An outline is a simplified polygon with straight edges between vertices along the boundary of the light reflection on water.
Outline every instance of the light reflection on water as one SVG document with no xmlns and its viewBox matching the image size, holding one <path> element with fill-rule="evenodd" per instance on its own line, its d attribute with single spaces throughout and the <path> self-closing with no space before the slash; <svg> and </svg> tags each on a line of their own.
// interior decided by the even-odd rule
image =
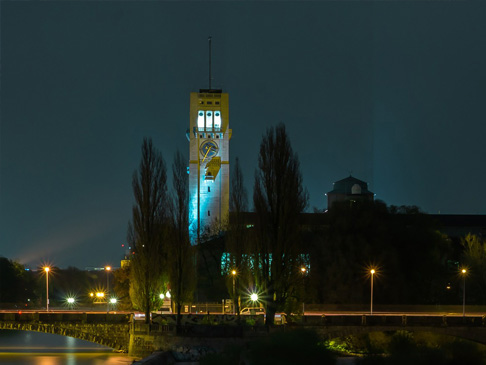
<svg viewBox="0 0 486 365">
<path fill-rule="evenodd" d="M 13 365 L 109 365 L 124 365 L 133 363 L 134 359 L 125 354 L 114 353 L 110 348 L 100 345 L 70 337 L 50 334 L 26 331 L 0 330 L 0 364 Z"/>
</svg>

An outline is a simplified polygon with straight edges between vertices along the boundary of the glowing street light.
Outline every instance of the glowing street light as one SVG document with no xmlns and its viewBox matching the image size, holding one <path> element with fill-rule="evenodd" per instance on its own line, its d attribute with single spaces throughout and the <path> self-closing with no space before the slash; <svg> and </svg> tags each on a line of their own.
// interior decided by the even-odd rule
<svg viewBox="0 0 486 365">
<path fill-rule="evenodd" d="M 106 277 L 107 275 L 107 298 L 109 294 L 109 274 L 111 270 L 111 266 L 107 266 L 106 265 L 105 270 L 107 274 Z M 109 303 L 107 300 L 107 313 L 109 313 Z"/>
<path fill-rule="evenodd" d="M 70 306 L 71 310 L 74 306 L 76 301 L 74 297 L 68 297 L 67 299 L 66 297 L 66 302 L 69 308 Z"/>
<path fill-rule="evenodd" d="M 160 299 L 163 300 L 164 300 L 165 296 L 162 292 L 159 296 Z"/>
<path fill-rule="evenodd" d="M 51 267 L 44 267 L 44 270 L 46 274 L 46 310 L 49 311 L 49 284 L 48 279 L 50 268 Z"/>
<path fill-rule="evenodd" d="M 232 273 L 233 281 L 233 309 L 234 315 L 236 312 L 236 308 L 235 304 L 236 298 L 235 281 L 236 276 L 237 272 L 236 270 L 232 270 L 231 275 Z"/>
<path fill-rule="evenodd" d="M 111 304 L 116 304 L 117 303 L 117 299 L 115 298 L 111 298 L 110 301 Z"/>
<path fill-rule="evenodd" d="M 466 295 L 466 289 L 465 280 L 467 273 L 467 271 L 464 267 L 461 271 L 461 273 L 463 277 L 463 317 L 465 317 L 465 313 Z"/>
<path fill-rule="evenodd" d="M 375 272 L 375 270 L 373 269 L 370 270 L 371 278 L 371 299 L 370 314 L 373 315 L 373 280 Z"/>
<path fill-rule="evenodd" d="M 254 302 L 258 301 L 258 294 L 256 293 L 252 293 L 250 297 L 251 301 Z"/>
<path fill-rule="evenodd" d="M 305 290 L 305 284 L 304 279 L 307 269 L 306 271 L 306 267 L 302 266 L 304 267 L 301 267 L 302 278 L 303 290 Z M 303 301 L 302 305 L 303 313 L 301 314 L 305 315 L 305 302 L 303 298 Z"/>
</svg>

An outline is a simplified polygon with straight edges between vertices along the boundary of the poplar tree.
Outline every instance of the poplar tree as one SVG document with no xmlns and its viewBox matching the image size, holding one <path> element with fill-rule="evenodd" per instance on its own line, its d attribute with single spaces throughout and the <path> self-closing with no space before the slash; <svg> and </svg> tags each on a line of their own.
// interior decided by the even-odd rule
<svg viewBox="0 0 486 365">
<path fill-rule="evenodd" d="M 181 325 L 181 310 L 182 306 L 185 301 L 191 301 L 195 286 L 195 271 L 194 252 L 195 248 L 191 246 L 189 237 L 188 222 L 188 205 L 189 199 L 187 167 L 186 160 L 178 150 L 175 156 L 172 166 L 173 180 L 173 191 L 171 203 L 171 214 L 168 260 L 169 278 L 171 289 L 172 300 L 175 304 L 175 308 L 177 313 L 177 325 Z"/>
<path fill-rule="evenodd" d="M 282 310 L 287 301 L 291 297 L 301 281 L 299 255 L 302 254 L 300 247 L 299 217 L 306 207 L 308 199 L 307 191 L 303 186 L 298 157 L 293 151 L 284 123 L 268 129 L 261 142 L 258 160 L 258 168 L 255 174 L 255 179 L 253 199 L 256 216 L 255 228 L 254 269 L 257 289 L 265 294 L 264 301 L 267 310 L 266 324 L 271 326 L 274 322 L 274 317 L 277 310 Z"/>
<path fill-rule="evenodd" d="M 233 301 L 236 314 L 239 315 L 240 307 L 240 293 L 242 288 L 248 286 L 249 282 L 249 249 L 248 245 L 249 239 L 249 231 L 246 225 L 243 214 L 248 211 L 248 203 L 247 192 L 244 186 L 244 180 L 238 157 L 236 159 L 231 181 L 230 202 L 230 219 L 225 238 L 226 251 L 229 256 L 229 260 L 227 267 L 227 285 L 228 291 Z"/>
<path fill-rule="evenodd" d="M 166 166 L 161 154 L 153 145 L 151 139 L 145 138 L 142 145 L 142 156 L 138 170 L 133 173 L 132 184 L 135 201 L 132 210 L 132 220 L 129 224 L 128 239 L 135 252 L 131 261 L 130 278 L 130 295 L 134 307 L 145 313 L 145 322 L 149 324 L 151 311 L 157 308 L 160 302 L 159 296 L 164 290 L 164 270 L 166 261 L 165 252 L 165 237 L 167 222 L 167 183 Z"/>
</svg>

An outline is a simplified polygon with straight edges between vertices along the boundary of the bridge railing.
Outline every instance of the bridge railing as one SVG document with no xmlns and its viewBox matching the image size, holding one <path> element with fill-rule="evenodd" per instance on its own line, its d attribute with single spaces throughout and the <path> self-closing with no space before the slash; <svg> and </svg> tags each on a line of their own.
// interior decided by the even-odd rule
<svg viewBox="0 0 486 365">
<path fill-rule="evenodd" d="M 46 323 L 59 322 L 69 322 L 92 323 L 128 323 L 130 320 L 130 314 L 83 313 L 70 313 L 62 312 L 64 313 L 50 312 L 16 312 L 14 313 L 10 312 L 0 313 L 0 321 L 23 322 L 42 322 Z"/>
</svg>

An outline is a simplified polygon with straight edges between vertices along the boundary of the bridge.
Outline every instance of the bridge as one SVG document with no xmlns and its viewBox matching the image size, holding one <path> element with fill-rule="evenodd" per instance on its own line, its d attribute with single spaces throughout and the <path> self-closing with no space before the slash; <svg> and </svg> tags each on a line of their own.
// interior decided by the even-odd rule
<svg viewBox="0 0 486 365">
<path fill-rule="evenodd" d="M 106 346 L 119 351 L 128 351 L 130 338 L 130 322 L 131 316 L 127 314 L 85 313 L 53 312 L 22 312 L 4 312 L 0 313 L 0 329 L 32 331 L 62 335 L 92 342 Z"/>
<path fill-rule="evenodd" d="M 459 315 L 393 314 L 330 314 L 304 316 L 288 322 L 284 325 L 277 325 L 269 329 L 263 325 L 263 316 L 242 316 L 246 319 L 250 318 L 257 323 L 253 325 L 238 325 L 236 315 L 183 315 L 183 325 L 178 329 L 175 325 L 176 315 L 154 315 L 152 324 L 146 324 L 141 321 L 133 321 L 133 314 L 49 312 L 0 312 L 0 329 L 35 331 L 68 336 L 104 345 L 119 351 L 128 352 L 134 356 L 144 356 L 158 350 L 171 350 L 176 347 L 189 349 L 201 345 L 221 351 L 227 343 L 246 342 L 273 332 L 303 328 L 315 330 L 322 338 L 335 338 L 366 333 L 404 330 L 415 332 L 429 332 L 462 338 L 486 344 L 486 315 L 469 315 L 464 317 Z"/>
</svg>

